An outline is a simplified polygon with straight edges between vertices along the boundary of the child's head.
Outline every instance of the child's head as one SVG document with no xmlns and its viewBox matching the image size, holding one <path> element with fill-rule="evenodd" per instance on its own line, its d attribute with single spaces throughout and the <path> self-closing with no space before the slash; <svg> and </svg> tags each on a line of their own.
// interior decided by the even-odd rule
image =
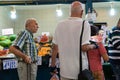
<svg viewBox="0 0 120 80">
<path fill-rule="evenodd" d="M 99 28 L 97 26 L 91 25 L 91 36 L 94 36 L 98 34 Z"/>
<path fill-rule="evenodd" d="M 104 34 L 104 30 L 100 29 L 102 30 L 99 30 L 98 35 L 103 36 Z"/>
</svg>

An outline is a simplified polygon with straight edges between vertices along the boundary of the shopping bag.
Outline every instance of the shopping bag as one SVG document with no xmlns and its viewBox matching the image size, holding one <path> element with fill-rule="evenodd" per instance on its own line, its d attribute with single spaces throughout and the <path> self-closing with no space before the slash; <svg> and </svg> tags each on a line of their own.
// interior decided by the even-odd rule
<svg viewBox="0 0 120 80">
<path fill-rule="evenodd" d="M 78 80 L 94 80 L 94 78 L 91 71 L 87 69 L 86 69 L 81 72 L 83 73 L 79 73 L 78 76 Z"/>
</svg>

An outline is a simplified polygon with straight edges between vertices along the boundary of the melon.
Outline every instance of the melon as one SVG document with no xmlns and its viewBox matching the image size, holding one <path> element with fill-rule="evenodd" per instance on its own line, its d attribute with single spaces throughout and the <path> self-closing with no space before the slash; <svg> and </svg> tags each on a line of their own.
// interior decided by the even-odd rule
<svg viewBox="0 0 120 80">
<path fill-rule="evenodd" d="M 14 41 L 16 38 L 16 34 L 11 34 L 13 35 L 9 35 L 9 39 L 12 41 Z"/>
<path fill-rule="evenodd" d="M 4 47 L 9 47 L 12 43 L 12 41 L 8 39 L 3 40 L 5 41 L 0 41 L 0 45 Z"/>
<path fill-rule="evenodd" d="M 8 36 L 6 36 L 2 35 L 1 37 L 0 35 L 0 41 L 4 41 L 2 40 L 8 39 Z"/>
</svg>

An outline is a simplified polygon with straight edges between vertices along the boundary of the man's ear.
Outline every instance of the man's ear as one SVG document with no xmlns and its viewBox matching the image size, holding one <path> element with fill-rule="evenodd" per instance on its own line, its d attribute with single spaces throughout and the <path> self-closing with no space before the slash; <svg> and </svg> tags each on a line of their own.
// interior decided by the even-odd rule
<svg viewBox="0 0 120 80">
<path fill-rule="evenodd" d="M 81 19 L 83 14 L 83 9 L 80 14 Z"/>
</svg>

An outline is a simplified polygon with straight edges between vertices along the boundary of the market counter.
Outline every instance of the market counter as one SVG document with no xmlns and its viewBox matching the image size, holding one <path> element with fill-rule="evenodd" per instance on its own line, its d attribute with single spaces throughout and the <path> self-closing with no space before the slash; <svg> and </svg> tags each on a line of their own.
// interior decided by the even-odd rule
<svg viewBox="0 0 120 80">
<path fill-rule="evenodd" d="M 19 80 L 16 66 L 15 64 L 16 64 L 14 61 L 15 58 L 14 57 L 8 58 L 2 58 L 4 57 L 0 58 L 0 64 L 1 62 L 0 66 L 2 66 L 0 72 L 0 80 Z M 38 65 L 37 78 L 36 80 L 50 80 L 51 75 L 50 74 L 50 70 L 48 66 L 49 66 L 49 56 L 44 56 L 46 57 L 42 57 L 42 63 L 40 62 L 40 64 L 41 65 Z M 111 67 L 110 63 L 103 63 L 103 69 L 105 76 L 105 80 L 115 80 L 115 78 L 112 70 Z M 39 62 L 40 60 L 41 62 L 41 58 L 39 58 Z"/>
<path fill-rule="evenodd" d="M 11 69 L 7 70 L 0 70 L 0 80 L 19 80 L 18 76 L 17 69 Z"/>
<path fill-rule="evenodd" d="M 17 63 L 18 63 L 14 54 L 9 54 L 5 56 L 0 56 L 0 70 L 4 70 L 13 69 L 17 68 Z"/>
<path fill-rule="evenodd" d="M 17 69 L 11 69 L 7 70 L 0 70 L 0 80 L 19 80 L 18 76 Z M 49 67 L 45 66 L 38 66 L 37 77 L 37 79 L 35 80 L 50 80 L 51 75 L 50 75 L 49 71 Z"/>
<path fill-rule="evenodd" d="M 0 68 L 1 66 L 0 73 L 0 80 L 19 80 L 18 76 L 17 67 L 17 63 L 18 63 L 15 57 L 6 57 L 2 56 L 1 58 L 0 56 Z M 38 65 L 37 78 L 36 80 L 50 80 L 51 75 L 50 74 L 50 70 L 48 66 L 49 66 L 49 60 L 48 62 L 49 58 L 48 60 L 49 56 L 43 57 L 43 61 L 42 59 L 43 62 L 39 64 L 43 64 L 42 65 Z M 41 60 L 41 58 L 38 59 Z M 47 60 L 44 59 L 47 58 Z"/>
<path fill-rule="evenodd" d="M 0 56 L 0 80 L 20 80 L 18 79 L 17 66 L 17 60 L 16 60 L 14 55 L 12 54 L 10 54 L 6 56 Z"/>
</svg>

